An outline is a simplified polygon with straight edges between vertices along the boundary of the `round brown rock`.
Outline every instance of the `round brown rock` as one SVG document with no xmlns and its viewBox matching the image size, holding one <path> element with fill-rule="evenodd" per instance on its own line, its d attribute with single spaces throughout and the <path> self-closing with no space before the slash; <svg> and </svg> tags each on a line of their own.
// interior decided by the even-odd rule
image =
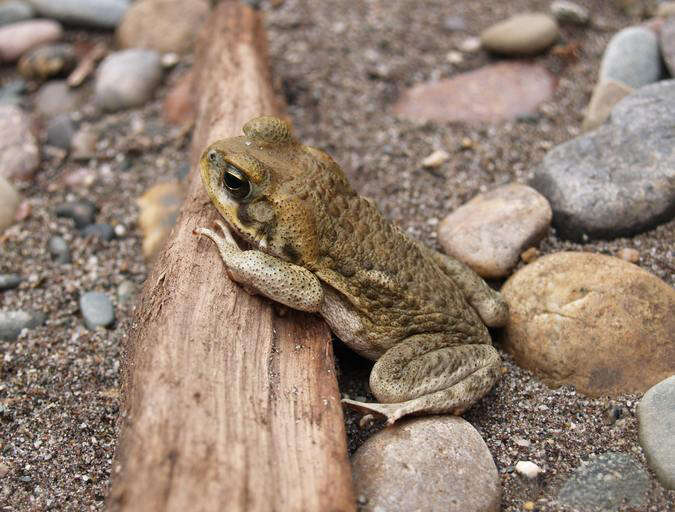
<svg viewBox="0 0 675 512">
<path fill-rule="evenodd" d="M 487 278 L 496 278 L 508 275 L 518 262 L 519 255 L 527 248 L 535 244 L 545 236 L 552 219 L 552 212 L 548 202 L 543 196 L 530 187 L 519 184 L 510 184 L 479 195 L 447 216 L 438 226 L 438 239 L 445 252 L 465 263 L 481 276 Z"/>
<path fill-rule="evenodd" d="M 632 264 L 617 258 L 593 253 L 563 252 L 542 257 L 517 272 L 506 282 L 501 291 L 510 306 L 510 319 L 504 331 L 504 348 L 511 353 L 520 365 L 530 369 L 551 385 L 571 384 L 584 393 L 593 396 L 642 392 L 671 374 L 675 364 L 675 344 L 672 339 L 675 328 L 675 290 L 653 275 Z"/>
<path fill-rule="evenodd" d="M 480 36 L 482 47 L 489 51 L 506 55 L 537 55 L 553 44 L 559 38 L 559 30 L 556 21 L 548 15 L 539 13 L 526 13 L 517 15 L 494 25 L 483 31 Z"/>
<path fill-rule="evenodd" d="M 209 2 L 205 0 L 193 0 L 189 3 L 182 0 L 142 0 L 131 4 L 118 28 L 116 34 L 119 45 L 123 48 L 145 48 L 155 50 L 159 52 L 186 52 L 191 49 L 196 35 L 209 13 Z"/>
<path fill-rule="evenodd" d="M 416 510 L 435 511 L 489 512 L 500 510 L 501 490 L 498 473 L 490 452 L 478 432 L 466 421 L 461 418 L 452 416 L 434 416 L 403 421 L 376 434 L 365 442 L 353 456 L 353 477 L 357 496 L 364 512 L 384 510 L 391 512 Z"/>
</svg>

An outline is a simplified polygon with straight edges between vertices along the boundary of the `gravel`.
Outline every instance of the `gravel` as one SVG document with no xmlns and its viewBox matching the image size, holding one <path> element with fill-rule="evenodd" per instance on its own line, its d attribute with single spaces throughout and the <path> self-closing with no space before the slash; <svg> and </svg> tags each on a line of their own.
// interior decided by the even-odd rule
<svg viewBox="0 0 675 512">
<path fill-rule="evenodd" d="M 329 150 L 361 193 L 377 200 L 383 211 L 406 231 L 434 247 L 437 221 L 478 193 L 512 181 L 526 183 L 548 149 L 577 135 L 598 72 L 600 57 L 612 33 L 633 23 L 614 4 L 600 0 L 577 1 L 591 10 L 593 27 L 561 26 L 565 51 L 534 59 L 559 77 L 557 93 L 532 118 L 491 125 L 435 124 L 415 125 L 392 117 L 387 110 L 404 88 L 435 78 L 446 78 L 494 61 L 483 52 L 467 53 L 462 63 L 450 64 L 445 55 L 485 28 L 517 12 L 548 10 L 549 0 L 392 2 L 289 0 L 267 14 L 273 73 L 298 133 L 307 142 Z M 104 510 L 113 466 L 120 387 L 119 362 L 135 301 L 115 302 L 116 323 L 113 329 L 86 330 L 79 315 L 78 299 L 83 290 L 106 290 L 110 298 L 125 280 L 140 286 L 149 271 L 142 257 L 135 199 L 154 184 L 178 178 L 186 158 L 186 140 L 179 130 L 163 123 L 161 102 L 168 91 L 165 84 L 158 89 L 155 100 L 141 109 L 103 116 L 84 108 L 81 121 L 98 133 L 97 160 L 62 161 L 46 155 L 33 184 L 20 184 L 33 212 L 1 241 L 0 273 L 20 272 L 25 279 L 21 286 L 1 293 L 2 310 L 32 309 L 44 312 L 50 322 L 13 342 L 0 341 L 0 473 L 0 502 L 11 510 Z M 504 511 L 521 510 L 524 502 L 533 501 L 539 511 L 570 512 L 553 502 L 566 477 L 593 453 L 628 452 L 643 469 L 647 466 L 638 442 L 635 409 L 639 396 L 589 399 L 569 388 L 550 389 L 503 354 L 505 375 L 489 394 L 465 415 L 485 440 L 499 470 Z M 675 221 L 634 237 L 582 244 L 562 241 L 552 232 L 538 247 L 543 254 L 564 250 L 580 250 L 614 254 L 625 247 L 639 250 L 639 265 L 673 285 L 675 281 L 672 252 L 675 242 Z M 77 236 L 72 220 L 54 216 L 55 206 L 84 196 L 98 206 L 97 222 L 128 226 L 127 236 L 104 243 L 94 238 Z M 366 391 L 370 364 L 337 344 L 341 390 L 348 395 L 373 399 Z M 672 510 L 675 502 L 650 473 L 644 510 Z M 360 415 L 347 410 L 346 419 L 351 452 L 382 424 L 359 428 Z M 69 242 L 73 264 L 65 266 L 51 260 L 45 241 L 56 234 Z M 67 187 L 61 179 L 84 166 L 97 175 L 89 186 Z M 513 469 L 519 460 L 529 460 L 545 470 L 534 482 L 525 482 Z M 420 167 L 421 160 L 436 149 L 446 150 L 452 158 L 431 172 Z M 105 41 L 112 49 L 112 35 L 68 29 L 65 40 Z M 448 33 L 444 26 L 446 16 L 462 16 L 467 30 Z M 192 60 L 186 56 L 163 82 L 169 86 Z M 19 77 L 11 67 L 0 70 L 2 85 Z M 624 413 L 610 425 L 606 412 L 614 405 Z M 376 72 L 379 63 L 389 70 L 385 77 Z M 36 93 L 25 96 L 32 104 Z M 91 93 L 91 81 L 82 87 Z"/>
</svg>

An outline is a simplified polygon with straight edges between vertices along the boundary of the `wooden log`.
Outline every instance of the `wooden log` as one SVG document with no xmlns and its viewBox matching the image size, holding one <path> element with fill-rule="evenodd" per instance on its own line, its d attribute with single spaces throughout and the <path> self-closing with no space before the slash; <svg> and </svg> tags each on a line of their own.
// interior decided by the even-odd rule
<svg viewBox="0 0 675 512">
<path fill-rule="evenodd" d="M 267 300 L 250 296 L 228 279 L 216 250 L 208 240 L 192 235 L 195 227 L 212 225 L 217 215 L 203 189 L 197 167 L 192 168 L 185 202 L 174 230 L 146 282 L 141 303 L 127 344 L 123 372 L 123 404 L 109 509 L 117 511 L 347 511 L 355 509 L 341 405 L 335 375 L 329 331 L 319 318 L 292 311 L 285 317 L 276 316 Z M 196 65 L 197 117 L 192 153 L 194 162 L 208 142 L 240 133 L 242 124 L 255 115 L 281 113 L 270 84 L 265 36 L 260 14 L 241 3 L 227 0 L 217 6 L 201 39 Z"/>
</svg>

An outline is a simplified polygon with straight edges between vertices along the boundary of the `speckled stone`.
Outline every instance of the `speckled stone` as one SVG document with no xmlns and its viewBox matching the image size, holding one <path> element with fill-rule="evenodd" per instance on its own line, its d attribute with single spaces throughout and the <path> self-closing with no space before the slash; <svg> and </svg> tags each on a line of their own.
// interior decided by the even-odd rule
<svg viewBox="0 0 675 512">
<path fill-rule="evenodd" d="M 662 68 L 658 40 L 656 34 L 650 29 L 643 27 L 628 27 L 615 34 L 608 44 L 602 59 L 599 76 L 601 81 L 611 79 L 625 84 L 635 89 L 657 81 L 662 77 Z"/>
<path fill-rule="evenodd" d="M 31 179 L 40 162 L 39 147 L 36 139 L 31 130 L 31 123 L 29 117 L 17 106 L 6 104 L 0 106 L 0 175 L 7 178 L 20 179 Z"/>
<path fill-rule="evenodd" d="M 42 44 L 54 42 L 60 40 L 63 34 L 63 29 L 59 23 L 51 20 L 28 20 L 5 25 L 0 28 L 0 62 L 13 62 L 19 59 L 25 52 Z"/>
<path fill-rule="evenodd" d="M 17 339 L 23 329 L 31 329 L 45 323 L 45 315 L 40 312 L 19 310 L 13 311 L 0 311 L 0 339 L 12 341 Z"/>
<path fill-rule="evenodd" d="M 37 47 L 23 55 L 19 61 L 18 66 L 19 71 L 24 78 L 44 80 L 48 78 L 68 73 L 73 70 L 76 64 L 76 57 L 73 45 L 69 44 L 51 44 Z"/>
<path fill-rule="evenodd" d="M 553 222 L 560 236 L 578 241 L 588 238 L 610 238 L 633 235 L 672 219 L 675 214 L 675 145 L 673 141 L 673 120 L 675 116 L 675 80 L 665 80 L 641 88 L 623 99 L 613 109 L 609 121 L 597 129 L 557 146 L 549 151 L 535 172 L 531 185 L 548 199 L 554 214 Z"/>
<path fill-rule="evenodd" d="M 647 391 L 639 403 L 637 411 L 637 415 L 639 422 L 639 438 L 650 466 L 663 486 L 671 490 L 675 490 L 675 374 L 655 385 Z"/>
<path fill-rule="evenodd" d="M 489 51 L 501 54 L 518 56 L 526 56 L 539 54 L 552 45 L 559 37 L 559 31 L 556 21 L 548 15 L 540 13 L 526 13 L 513 16 L 486 29 L 480 35 L 482 47 Z"/>
<path fill-rule="evenodd" d="M 635 265 L 614 257 L 584 252 L 560 252 L 541 257 L 516 272 L 502 287 L 501 292 L 509 304 L 510 316 L 502 335 L 502 347 L 511 354 L 520 366 L 530 369 L 551 385 L 574 385 L 579 392 L 594 396 L 643 392 L 656 383 L 672 374 L 675 363 L 675 344 L 672 337 L 675 332 L 675 290 L 660 279 Z"/>
<path fill-rule="evenodd" d="M 106 327 L 111 325 L 115 321 L 114 309 L 112 303 L 106 294 L 99 292 L 91 291 L 83 294 L 80 298 L 79 305 L 85 324 L 87 328 L 93 330 L 99 327 Z"/>
<path fill-rule="evenodd" d="M 0 175 L 0 234 L 8 227 L 14 223 L 15 214 L 20 202 L 20 197 L 18 193 L 10 183 L 5 178 Z"/>
<path fill-rule="evenodd" d="M 56 19 L 71 25 L 78 25 L 97 28 L 114 28 L 118 25 L 129 5 L 129 0 L 28 0 L 40 16 Z"/>
<path fill-rule="evenodd" d="M 128 49 L 108 55 L 99 66 L 96 77 L 95 90 L 96 102 L 105 110 L 114 111 L 141 106 L 151 98 L 162 77 L 162 70 L 159 53 L 151 50 L 135 49 Z"/>
<path fill-rule="evenodd" d="M 642 507 L 645 503 L 645 495 L 649 487 L 649 477 L 642 467 L 630 456 L 623 453 L 607 452 L 592 458 L 587 462 L 581 464 L 567 480 L 558 494 L 558 502 L 569 507 L 588 512 L 617 510 L 621 507 Z"/>
<path fill-rule="evenodd" d="M 535 244 L 545 236 L 549 228 L 552 217 L 552 212 L 547 200 L 535 190 L 525 185 L 517 184 L 509 184 L 479 195 L 444 218 L 438 225 L 438 239 L 445 252 L 465 263 L 481 276 L 487 278 L 496 278 L 508 275 L 518 262 L 520 254 L 527 248 Z"/>
<path fill-rule="evenodd" d="M 500 508 L 501 487 L 496 466 L 484 441 L 471 424 L 457 416 L 433 416 L 402 421 L 377 433 L 366 441 L 352 457 L 354 483 L 357 497 L 363 504 L 360 509 L 364 512 L 375 511 L 400 512 L 416 510 L 436 510 L 448 512 L 497 512 Z"/>
</svg>

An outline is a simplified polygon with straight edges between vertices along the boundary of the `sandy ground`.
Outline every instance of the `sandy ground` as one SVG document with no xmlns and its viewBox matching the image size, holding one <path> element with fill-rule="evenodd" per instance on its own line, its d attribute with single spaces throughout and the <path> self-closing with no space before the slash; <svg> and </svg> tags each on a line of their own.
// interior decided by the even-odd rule
<svg viewBox="0 0 675 512">
<path fill-rule="evenodd" d="M 0 294 L 1 309 L 38 309 L 47 313 L 48 323 L 14 342 L 0 341 L 0 467 L 7 474 L 0 479 L 0 511 L 102 509 L 109 488 L 119 406 L 119 362 L 133 304 L 116 304 L 116 328 L 91 333 L 84 328 L 77 303 L 81 291 L 100 290 L 115 298 L 118 285 L 125 279 L 141 284 L 149 271 L 141 256 L 135 199 L 153 184 L 179 178 L 188 166 L 187 142 L 161 120 L 161 101 L 190 58 L 170 74 L 156 101 L 139 110 L 106 116 L 84 107 L 81 121 L 98 131 L 101 152 L 112 156 L 85 163 L 47 157 L 34 182 L 20 188 L 32 206 L 32 217 L 14 227 L 0 243 L 0 272 L 18 272 L 25 278 L 20 288 Z M 603 50 L 613 32 L 633 22 L 606 1 L 578 1 L 591 9 L 596 26 L 584 29 L 563 27 L 564 42 L 579 42 L 580 58 L 571 60 L 550 55 L 535 58 L 558 77 L 557 93 L 528 120 L 491 125 L 431 124 L 419 126 L 393 118 L 388 110 L 405 86 L 479 67 L 493 60 L 482 52 L 468 55 L 460 65 L 450 64 L 445 55 L 464 39 L 508 15 L 527 10 L 547 10 L 548 1 L 351 1 L 286 0 L 280 8 L 269 11 L 268 24 L 274 75 L 300 137 L 306 142 L 326 149 L 335 157 L 361 193 L 377 200 L 386 214 L 414 236 L 437 248 L 435 226 L 439 219 L 479 192 L 509 182 L 526 182 L 548 148 L 577 135 Z M 612 450 L 630 453 L 644 465 L 645 458 L 637 441 L 636 395 L 590 400 L 570 388 L 550 389 L 503 354 L 508 372 L 490 394 L 464 416 L 480 431 L 496 461 L 503 484 L 503 510 L 520 510 L 524 501 L 537 501 L 538 510 L 564 510 L 549 503 L 570 471 L 591 454 Z M 633 238 L 579 245 L 560 240 L 552 232 L 539 246 L 543 253 L 572 249 L 614 254 L 623 247 L 639 249 L 641 266 L 673 285 L 675 281 L 671 250 L 675 243 L 675 221 Z M 125 225 L 128 235 L 108 243 L 80 237 L 69 220 L 55 218 L 54 205 L 79 196 L 89 198 L 99 206 L 97 221 Z M 341 390 L 353 397 L 368 397 L 367 378 L 370 365 L 336 343 Z M 69 265 L 53 263 L 46 249 L 46 240 L 55 233 L 69 240 L 74 262 Z M 664 511 L 672 508 L 675 500 L 652 477 L 646 511 Z M 538 481 L 526 485 L 512 470 L 520 459 L 533 460 L 546 471 Z M 377 427 L 360 429 L 357 414 L 346 412 L 350 449 L 355 450 Z M 451 161 L 433 173 L 421 169 L 418 161 L 439 147 L 451 153 Z M 97 179 L 91 187 L 64 185 L 64 177 L 83 167 L 93 170 Z M 442 27 L 447 15 L 463 16 L 467 31 L 450 33 Z M 71 30 L 68 39 L 113 39 L 108 36 Z M 13 70 L 1 70 L 2 83 L 15 77 Z M 471 150 L 461 149 L 462 138 L 472 139 Z M 35 95 L 31 91 L 24 106 L 31 108 Z"/>
</svg>

